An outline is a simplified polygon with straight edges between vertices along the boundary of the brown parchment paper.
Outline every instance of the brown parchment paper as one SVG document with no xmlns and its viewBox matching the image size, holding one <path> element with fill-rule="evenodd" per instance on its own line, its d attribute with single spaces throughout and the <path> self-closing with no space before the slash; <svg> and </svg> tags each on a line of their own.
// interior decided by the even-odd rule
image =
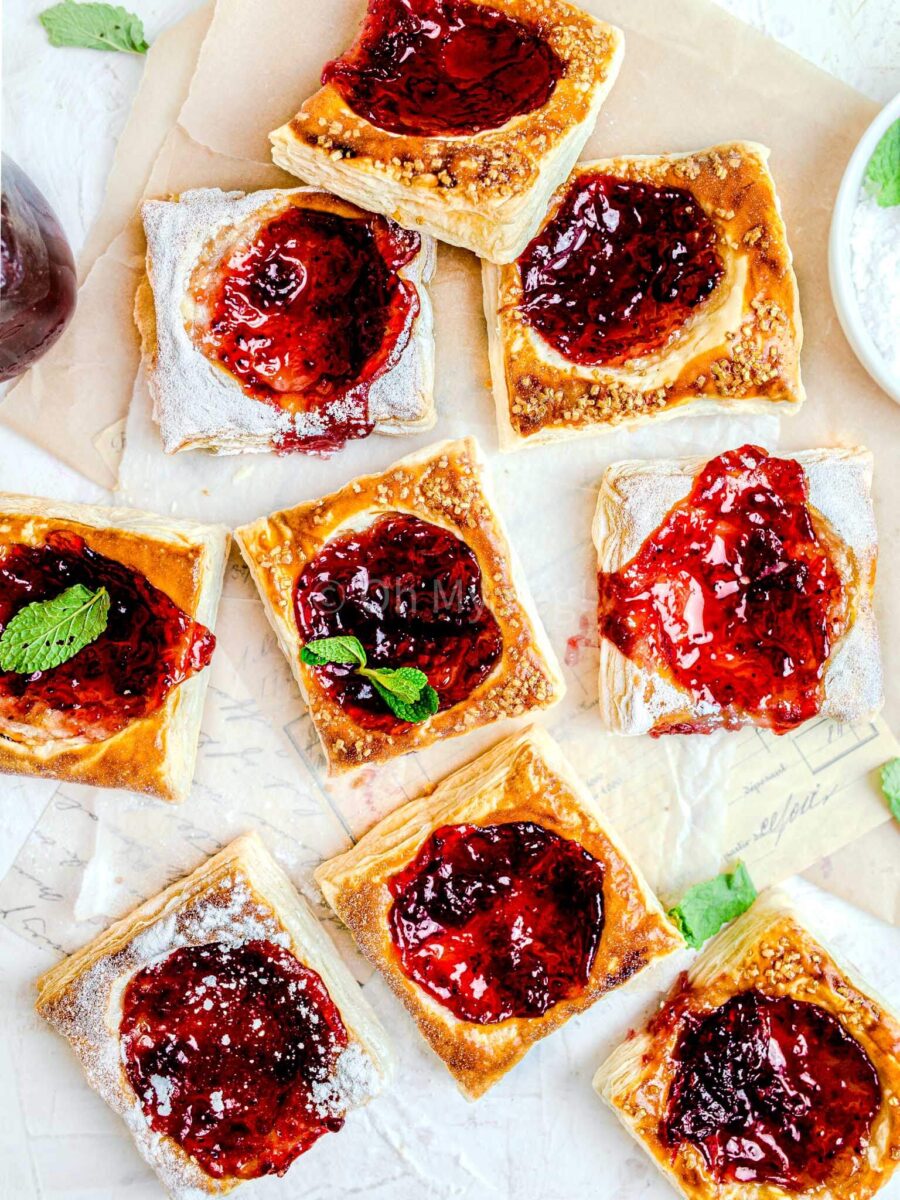
<svg viewBox="0 0 900 1200">
<path fill-rule="evenodd" d="M 583 157 L 692 149 L 741 136 L 769 144 L 800 280 L 806 335 L 803 364 L 810 399 L 801 414 L 779 427 L 775 421 L 706 423 L 683 420 L 662 428 L 566 448 L 563 472 L 547 484 L 551 449 L 505 459 L 496 454 L 477 261 L 465 253 L 442 247 L 434 290 L 438 348 L 438 429 L 424 440 L 476 431 L 494 461 L 502 504 L 520 550 L 537 554 L 538 539 L 528 537 L 550 487 L 570 506 L 574 522 L 563 545 L 574 583 L 565 597 L 542 580 L 554 563 L 541 557 L 525 564 L 557 648 L 589 617 L 594 601 L 588 518 L 602 466 L 613 457 L 711 452 L 749 437 L 788 449 L 823 444 L 866 443 L 876 450 L 876 498 L 883 551 L 878 603 L 890 698 L 897 698 L 892 661 L 898 625 L 884 603 L 896 590 L 897 507 L 890 507 L 891 464 L 897 461 L 897 413 L 856 362 L 840 331 L 828 292 L 826 249 L 831 206 L 845 161 L 875 108 L 869 101 L 702 0 L 583 0 L 582 6 L 624 27 L 626 63 Z M 151 422 L 130 318 L 131 298 L 141 270 L 142 237 L 132 214 L 137 197 L 211 185 L 248 188 L 294 184 L 269 163 L 267 132 L 289 116 L 315 87 L 322 63 L 346 46 L 360 20 L 363 0 L 220 1 L 195 13 L 157 44 L 120 151 L 100 225 L 89 238 L 90 264 L 73 331 L 5 400 L 0 417 L 94 479 L 110 485 L 120 466 L 123 496 L 131 502 L 200 517 L 241 520 L 331 488 L 358 471 L 382 467 L 418 443 L 372 437 L 326 463 L 264 456 L 224 459 L 162 455 Z M 759 751 L 755 734 L 698 745 L 690 755 L 671 745 L 611 743 L 596 733 L 594 651 L 586 646 L 586 657 L 571 664 L 572 721 L 549 723 L 611 810 L 656 882 L 665 889 L 694 881 L 731 850 L 757 865 L 761 883 L 778 879 L 828 853 L 816 880 L 891 920 L 898 913 L 895 871 L 859 872 L 868 844 L 886 831 L 872 771 L 896 748 L 884 722 L 847 733 L 849 750 L 833 769 L 831 744 L 843 731 L 817 727 L 795 746 L 786 739 Z M 470 737 L 344 792 L 331 790 L 329 802 L 352 837 L 400 800 L 481 748 Z M 295 697 L 271 705 L 264 694 L 272 669 L 271 645 L 264 644 L 245 675 L 263 712 L 285 731 L 295 726 Z M 761 755 L 776 752 L 793 781 L 786 790 L 764 770 Z M 293 741 L 317 774 L 314 738 Z M 729 788 L 727 806 L 717 790 L 730 777 L 748 790 Z M 122 461 L 123 432 L 132 395 L 127 451 Z M 635 811 L 635 788 L 649 801 Z"/>
</svg>

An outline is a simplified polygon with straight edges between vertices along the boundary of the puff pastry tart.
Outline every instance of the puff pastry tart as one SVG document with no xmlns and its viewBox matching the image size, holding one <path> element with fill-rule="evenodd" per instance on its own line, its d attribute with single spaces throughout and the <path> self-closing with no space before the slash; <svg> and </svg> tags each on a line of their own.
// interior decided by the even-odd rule
<svg viewBox="0 0 900 1200">
<path fill-rule="evenodd" d="M 654 961 L 683 944 L 629 856 L 608 828 L 594 801 L 548 734 L 534 727 L 507 740 L 443 780 L 434 790 L 389 815 L 346 853 L 322 865 L 315 873 L 324 895 L 412 1015 L 420 1031 L 469 1100 L 479 1097 L 523 1057 L 532 1045 Z"/>
<path fill-rule="evenodd" d="M 83 602 L 103 601 L 107 617 L 77 652 L 59 662 L 6 661 L 0 641 L 0 772 L 47 776 L 99 786 L 127 788 L 169 800 L 183 800 L 191 785 L 204 698 L 215 641 L 211 630 L 219 600 L 229 537 L 225 528 L 161 517 L 125 508 L 106 508 L 0 493 L 0 636 L 39 609 L 45 613 L 79 593 Z M 73 633 L 70 625 L 57 627 L 60 638 Z M 83 609 L 71 616 L 76 623 L 85 615 Z"/>
<path fill-rule="evenodd" d="M 282 1173 L 323 1134 L 340 1130 L 349 1111 L 364 1104 L 382 1088 L 391 1065 L 383 1031 L 327 936 L 255 834 L 243 836 L 44 975 L 38 982 L 37 1011 L 69 1041 L 93 1087 L 126 1122 L 138 1148 L 175 1200 L 227 1193 L 244 1180 Z"/>
<path fill-rule="evenodd" d="M 332 774 L 379 762 L 492 722 L 556 703 L 565 691 L 560 671 L 491 498 L 486 470 L 474 440 L 442 442 L 398 461 L 383 473 L 361 477 L 330 495 L 266 517 L 237 530 L 235 534 L 312 717 Z M 385 702 L 380 671 L 410 673 L 426 684 L 431 695 L 430 715 L 402 710 Z M 342 638 L 355 640 L 362 655 L 320 665 L 306 661 L 309 643 Z"/>
<path fill-rule="evenodd" d="M 201 188 L 169 200 L 146 201 L 141 209 L 147 240 L 147 274 L 136 295 L 135 317 L 140 331 L 155 416 L 167 453 L 202 448 L 224 453 L 277 449 L 327 453 L 373 432 L 403 434 L 428 429 L 434 424 L 432 308 L 425 286 L 435 267 L 433 240 L 312 188 L 241 193 Z"/>
<path fill-rule="evenodd" d="M 872 456 L 863 449 L 819 449 L 781 458 L 747 444 L 710 460 L 627 461 L 609 466 L 601 486 L 592 530 L 599 560 L 600 714 L 613 731 L 624 734 L 702 733 L 752 724 L 785 733 L 817 715 L 847 722 L 873 714 L 882 704 L 882 672 L 872 597 L 878 544 L 870 496 Z"/>
<path fill-rule="evenodd" d="M 594 1086 L 683 1197 L 694 1200 L 868 1200 L 888 1181 L 900 1156 L 900 1022 L 860 984 L 798 922 L 783 896 L 763 896 L 747 913 L 713 940 L 679 981 L 645 1030 L 622 1044 L 598 1071 Z"/>
<path fill-rule="evenodd" d="M 283 168 L 352 201 L 498 263 L 513 260 L 535 231 L 553 191 L 569 172 L 592 129 L 601 106 L 618 73 L 623 51 L 622 33 L 560 0 L 368 0 L 368 11 L 357 41 L 342 57 L 324 67 L 322 86 L 289 123 L 271 133 L 274 161 Z"/>
<path fill-rule="evenodd" d="M 552 198 L 540 230 L 514 262 L 500 268 L 482 264 L 493 385 L 503 450 L 689 413 L 795 410 L 804 399 L 799 363 L 802 334 L 796 279 L 765 146 L 737 141 L 688 155 L 634 156 L 580 163 Z"/>
</svg>

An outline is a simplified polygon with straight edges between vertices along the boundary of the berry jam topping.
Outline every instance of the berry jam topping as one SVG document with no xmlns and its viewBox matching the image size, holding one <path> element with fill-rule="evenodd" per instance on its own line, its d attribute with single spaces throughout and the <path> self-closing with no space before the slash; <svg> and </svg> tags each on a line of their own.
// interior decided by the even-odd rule
<svg viewBox="0 0 900 1200">
<path fill-rule="evenodd" d="M 863 1153 L 882 1097 L 878 1076 L 865 1051 L 836 1019 L 817 1005 L 784 997 L 774 999 L 752 989 L 734 997 L 704 1017 L 693 1017 L 676 1050 L 677 1067 L 662 1128 L 663 1139 L 673 1148 L 689 1141 L 699 1149 L 712 1175 L 720 1182 L 765 1183 L 798 1192 L 817 1188 L 833 1178 L 850 1157 Z"/>
<path fill-rule="evenodd" d="M 250 395 L 289 412 L 296 428 L 279 439 L 279 448 L 321 453 L 336 450 L 348 439 L 366 437 L 372 430 L 367 397 L 372 383 L 397 362 L 408 343 L 419 304 L 417 289 L 396 273 L 420 252 L 420 237 L 377 215 L 352 216 L 292 205 L 235 248 L 215 271 L 212 285 L 195 287 L 195 299 L 208 316 L 196 339 L 207 357 L 229 369 Z"/>
<path fill-rule="evenodd" d="M 105 740 L 133 721 L 157 712 L 173 688 L 208 665 L 216 643 L 212 632 L 196 622 L 143 575 L 90 549 L 81 537 L 70 531 L 53 531 L 37 548 L 18 543 L 0 548 L 0 630 L 27 604 L 51 599 L 77 583 L 94 590 L 105 586 L 111 599 L 106 631 L 64 664 L 28 675 L 0 671 L 0 722 L 23 725 L 54 738 L 76 737 L 90 741 Z"/>
<path fill-rule="evenodd" d="M 456 0 L 371 0 L 359 39 L 345 55 L 325 66 L 321 82 L 334 86 L 351 110 L 390 133 L 418 136 L 458 136 L 501 127 L 514 117 L 540 109 L 549 99 L 564 71 L 563 63 L 537 31 L 488 6 Z"/>
<path fill-rule="evenodd" d="M 210 1176 L 248 1179 L 271 1173 L 281 1174 L 325 1132 L 339 1130 L 345 1121 L 332 1084 L 336 1062 L 348 1040 L 344 1024 L 319 975 L 278 946 L 268 941 L 252 941 L 233 948 L 221 943 L 180 949 L 134 975 L 124 993 L 120 1034 L 124 1068 L 152 1129 L 175 1140 Z"/>
<path fill-rule="evenodd" d="M 579 364 L 615 367 L 662 349 L 684 325 L 694 309 L 710 296 L 723 276 L 723 266 L 716 249 L 717 231 L 691 193 L 677 188 L 662 188 L 603 175 L 583 175 L 573 184 L 555 214 L 518 259 L 523 293 L 518 309 L 531 326 L 566 359 Z"/>
<path fill-rule="evenodd" d="M 783 734 L 818 713 L 822 701 L 825 667 L 834 642 L 843 630 L 846 604 L 841 579 L 831 553 L 811 516 L 805 472 L 795 460 L 772 457 L 758 447 L 744 446 L 711 460 L 696 479 L 689 495 L 673 507 L 629 563 L 613 574 L 600 574 L 599 631 L 632 660 L 653 670 L 661 669 L 700 703 L 720 705 L 721 713 L 700 720 L 689 729 L 704 733 L 716 726 L 735 728 L 748 720 Z M 653 732 L 688 731 L 683 726 Z"/>
<path fill-rule="evenodd" d="M 440 827 L 428 838 L 413 861 L 388 882 L 394 901 L 389 916 L 390 933 L 405 973 L 458 1018 L 484 1025 L 515 1017 L 539 1017 L 558 1002 L 578 994 L 587 983 L 603 929 L 603 873 L 601 865 L 579 845 L 529 821 L 484 826 L 462 825 Z"/>
<path fill-rule="evenodd" d="M 295 589 L 295 615 L 302 642 L 343 635 L 354 635 L 364 647 L 369 667 L 414 667 L 424 672 L 438 695 L 440 711 L 462 702 L 486 678 L 502 653 L 502 636 L 497 622 L 482 598 L 480 567 L 472 550 L 454 534 L 409 515 L 389 514 L 379 517 L 366 530 L 333 538 L 302 570 Z M 367 678 L 356 673 L 353 665 L 330 664 L 315 668 L 319 682 L 348 715 L 363 728 L 388 731 L 400 724 Z"/>
</svg>

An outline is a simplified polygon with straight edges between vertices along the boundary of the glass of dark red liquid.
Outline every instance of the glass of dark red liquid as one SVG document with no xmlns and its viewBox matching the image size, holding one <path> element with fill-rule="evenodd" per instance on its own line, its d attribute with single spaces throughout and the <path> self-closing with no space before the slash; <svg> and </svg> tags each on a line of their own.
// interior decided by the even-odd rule
<svg viewBox="0 0 900 1200">
<path fill-rule="evenodd" d="M 0 213 L 0 381 L 6 381 L 25 371 L 52 346 L 63 332 L 74 311 L 77 287 L 73 255 L 59 221 L 42 194 L 16 163 L 4 154 L 2 158 Z"/>
</svg>

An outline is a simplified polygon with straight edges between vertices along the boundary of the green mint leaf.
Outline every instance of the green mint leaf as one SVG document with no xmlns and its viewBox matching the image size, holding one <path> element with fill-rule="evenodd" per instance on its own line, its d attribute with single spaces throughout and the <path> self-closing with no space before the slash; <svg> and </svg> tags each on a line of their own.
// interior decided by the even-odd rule
<svg viewBox="0 0 900 1200">
<path fill-rule="evenodd" d="M 142 22 L 138 17 L 121 7 L 105 3 L 79 3 L 74 0 L 63 1 L 39 13 L 39 19 L 47 33 L 50 44 L 57 47 L 75 47 L 145 54 L 149 48 L 145 38 Z"/>
<path fill-rule="evenodd" d="M 306 644 L 301 651 L 301 660 L 308 665 L 319 666 L 330 663 L 353 664 L 364 667 L 366 663 L 366 653 L 358 639 L 353 636 L 338 636 L 328 638 L 316 639 Z"/>
<path fill-rule="evenodd" d="M 758 894 L 745 867 L 741 862 L 732 873 L 726 873 L 691 888 L 669 913 L 679 926 L 687 944 L 694 948 L 699 948 L 723 926 L 734 919 L 750 907 Z"/>
<path fill-rule="evenodd" d="M 894 819 L 900 822 L 900 758 L 895 758 L 885 763 L 881 770 L 881 783 L 882 791 L 887 801 L 889 808 Z"/>
<path fill-rule="evenodd" d="M 48 670 L 69 660 L 100 636 L 107 627 L 110 599 L 105 587 L 92 591 L 78 583 L 50 600 L 33 602 L 20 610 L 7 624 L 0 637 L 0 669 L 25 674 Z"/>
<path fill-rule="evenodd" d="M 426 685 L 416 701 L 412 703 L 403 700 L 382 686 L 377 679 L 373 678 L 372 684 L 390 710 L 399 720 L 414 724 L 423 722 L 436 713 L 439 705 L 438 694 L 430 685 Z"/>
<path fill-rule="evenodd" d="M 900 204 L 900 117 L 884 133 L 878 143 L 867 166 L 865 178 L 868 192 L 874 196 L 879 206 L 890 207 Z"/>
<path fill-rule="evenodd" d="M 425 673 L 415 668 L 402 667 L 397 669 L 381 668 L 366 668 L 359 671 L 364 675 L 400 700 L 412 704 L 419 700 L 421 693 L 428 684 L 428 679 Z"/>
</svg>

